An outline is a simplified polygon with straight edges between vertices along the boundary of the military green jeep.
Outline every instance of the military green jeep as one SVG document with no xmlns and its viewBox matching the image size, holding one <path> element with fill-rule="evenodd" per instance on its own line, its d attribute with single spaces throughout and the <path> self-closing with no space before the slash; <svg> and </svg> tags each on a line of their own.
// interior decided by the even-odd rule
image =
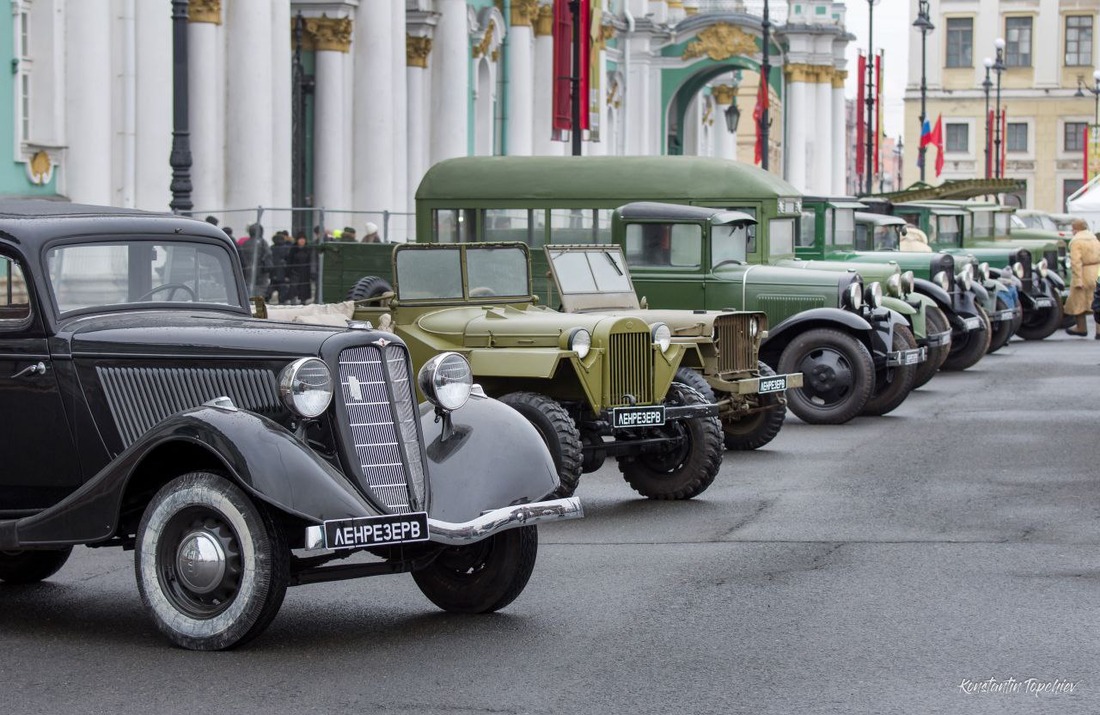
<svg viewBox="0 0 1100 715">
<path fill-rule="evenodd" d="M 455 245 L 409 244 L 397 246 L 392 253 L 394 290 L 358 303 L 354 316 L 403 338 L 417 367 L 444 351 L 458 352 L 468 358 L 474 378 L 488 395 L 499 399 L 524 415 L 546 441 L 560 475 L 563 496 L 573 493 L 581 474 L 599 469 L 607 456 L 614 456 L 626 481 L 643 496 L 656 499 L 686 499 L 702 493 L 717 476 L 723 453 L 718 407 L 690 387 L 673 382 L 687 349 L 673 339 L 669 325 L 628 315 L 564 314 L 539 305 L 531 292 L 529 248 L 520 243 L 480 243 Z"/>
</svg>

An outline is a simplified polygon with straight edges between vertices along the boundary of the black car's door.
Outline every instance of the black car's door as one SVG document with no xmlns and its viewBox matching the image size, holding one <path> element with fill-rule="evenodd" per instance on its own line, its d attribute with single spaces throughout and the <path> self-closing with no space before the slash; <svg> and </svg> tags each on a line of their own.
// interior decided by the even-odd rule
<svg viewBox="0 0 1100 715">
<path fill-rule="evenodd" d="M 0 519 L 39 510 L 55 503 L 79 486 L 81 479 L 78 456 L 74 447 L 53 364 L 50 359 L 42 316 L 35 309 L 34 292 L 17 257 L 0 250 Z"/>
</svg>

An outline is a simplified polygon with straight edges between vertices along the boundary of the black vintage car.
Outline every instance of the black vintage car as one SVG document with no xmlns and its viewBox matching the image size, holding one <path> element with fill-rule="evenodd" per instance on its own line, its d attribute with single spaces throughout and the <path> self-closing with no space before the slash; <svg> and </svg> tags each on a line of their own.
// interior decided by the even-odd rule
<svg viewBox="0 0 1100 715">
<path fill-rule="evenodd" d="M 329 328 L 254 320 L 248 309 L 235 245 L 210 224 L 180 217 L 40 201 L 0 201 L 0 386 L 4 463 L 0 478 L 0 582 L 36 583 L 61 569 L 74 545 L 134 548 L 138 588 L 158 627 L 178 646 L 210 650 L 232 647 L 258 635 L 278 612 L 287 586 L 408 571 L 429 600 L 451 612 L 489 612 L 505 607 L 522 591 L 535 564 L 538 522 L 581 516 L 579 500 L 550 498 L 559 485 L 552 459 L 535 430 L 512 409 L 486 397 L 472 383 L 466 359 L 451 352 L 431 360 L 415 377 L 403 342 L 364 323 Z M 414 379 L 430 402 L 418 407 Z M 500 445 L 507 445 L 509 459 L 499 459 Z"/>
</svg>

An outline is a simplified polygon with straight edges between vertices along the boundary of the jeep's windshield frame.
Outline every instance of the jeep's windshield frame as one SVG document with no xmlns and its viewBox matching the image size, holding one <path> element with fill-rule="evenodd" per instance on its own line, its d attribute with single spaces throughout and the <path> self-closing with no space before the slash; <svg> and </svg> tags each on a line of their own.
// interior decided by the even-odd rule
<svg viewBox="0 0 1100 715">
<path fill-rule="evenodd" d="M 469 302 L 492 303 L 526 301 L 531 300 L 529 252 L 525 243 L 505 243 L 419 244 L 406 244 L 396 247 L 393 253 L 394 286 L 398 301 L 405 303 L 465 303 Z"/>
<path fill-rule="evenodd" d="M 619 245 L 549 245 L 544 247 L 551 269 L 552 277 L 564 312 L 582 312 L 596 310 L 637 310 L 640 306 L 626 262 Z"/>
</svg>

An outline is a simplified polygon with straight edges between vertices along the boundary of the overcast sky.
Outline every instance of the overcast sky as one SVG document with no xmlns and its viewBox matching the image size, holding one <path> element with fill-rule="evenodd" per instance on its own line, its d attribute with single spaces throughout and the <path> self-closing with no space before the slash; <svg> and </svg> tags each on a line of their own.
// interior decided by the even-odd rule
<svg viewBox="0 0 1100 715">
<path fill-rule="evenodd" d="M 880 0 L 873 9 L 874 26 L 873 39 L 876 52 L 885 47 L 886 51 L 884 65 L 884 121 L 886 135 L 893 136 L 904 135 L 906 143 L 916 138 L 917 127 L 904 127 L 904 113 L 903 100 L 907 77 L 909 41 L 919 41 L 919 34 L 911 25 L 916 16 L 910 17 L 909 0 Z M 846 96 L 855 99 L 857 90 L 857 54 L 859 50 L 868 51 L 868 0 L 846 0 L 847 11 L 846 18 L 847 28 L 857 39 L 848 46 L 848 78 L 846 84 Z"/>
</svg>

